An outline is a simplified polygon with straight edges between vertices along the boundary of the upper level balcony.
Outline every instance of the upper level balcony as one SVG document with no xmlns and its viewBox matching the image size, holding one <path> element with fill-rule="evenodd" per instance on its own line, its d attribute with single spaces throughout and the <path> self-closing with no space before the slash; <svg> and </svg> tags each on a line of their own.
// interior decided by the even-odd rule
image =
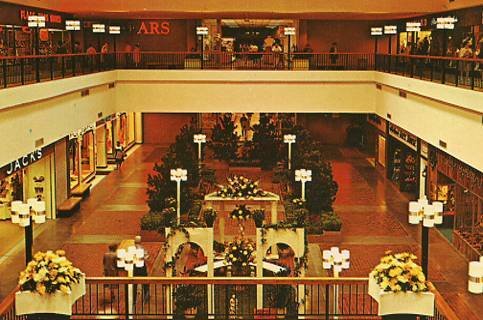
<svg viewBox="0 0 483 320">
<path fill-rule="evenodd" d="M 483 90 L 483 60 L 448 57 L 362 53 L 260 53 L 234 52 L 145 52 L 135 53 L 117 52 L 108 54 L 72 54 L 41 56 L 0 57 L 0 88 L 4 88 L 35 83 L 116 69 L 183 70 L 254 70 L 277 71 L 281 70 L 304 71 L 322 71 L 326 70 L 347 71 L 372 70 L 400 75 L 473 90 Z"/>
</svg>

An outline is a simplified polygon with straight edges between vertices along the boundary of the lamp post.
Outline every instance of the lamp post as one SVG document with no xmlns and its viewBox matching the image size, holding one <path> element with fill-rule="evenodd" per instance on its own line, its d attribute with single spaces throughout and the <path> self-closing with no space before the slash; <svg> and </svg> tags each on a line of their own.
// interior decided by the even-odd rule
<svg viewBox="0 0 483 320">
<path fill-rule="evenodd" d="M 201 42 L 201 69 L 203 69 L 204 61 L 204 36 L 209 34 L 208 27 L 198 26 L 200 27 L 196 27 L 196 35 L 200 38 Z"/>
<path fill-rule="evenodd" d="M 296 31 L 295 28 L 296 27 L 284 27 L 284 35 L 288 37 L 288 56 L 287 54 L 288 69 L 290 69 L 291 59 L 290 60 L 291 44 L 291 36 L 294 36 Z"/>
<path fill-rule="evenodd" d="M 39 45 L 40 40 L 39 39 L 39 28 L 43 28 L 47 25 L 45 24 L 46 20 L 45 16 L 37 15 L 31 15 L 33 16 L 28 16 L 28 27 L 30 28 L 34 28 L 35 32 L 34 39 L 35 44 L 34 45 L 34 54 L 38 56 L 40 54 Z M 39 58 L 35 58 L 36 72 L 36 81 L 40 83 L 40 63 Z"/>
<path fill-rule="evenodd" d="M 421 248 L 422 252 L 421 256 L 422 268 L 427 280 L 428 276 L 429 243 L 429 228 L 434 227 L 435 224 L 442 224 L 443 220 L 442 211 L 443 213 L 443 206 L 442 202 L 435 201 L 430 204 L 425 196 L 423 196 L 417 201 L 413 201 L 409 202 L 409 224 L 420 224 L 421 220 L 423 223 L 422 229 Z"/>
<path fill-rule="evenodd" d="M 193 142 L 198 144 L 198 157 L 200 166 L 201 166 L 202 156 L 202 143 L 206 143 L 206 135 L 204 134 L 194 134 Z"/>
<path fill-rule="evenodd" d="M 117 267 L 122 268 L 127 271 L 129 277 L 133 277 L 134 273 L 134 267 L 140 268 L 144 266 L 144 248 L 137 248 L 134 246 L 130 246 L 126 249 L 121 248 L 117 250 Z M 132 319 L 133 309 L 133 285 L 132 283 L 128 285 L 128 307 L 129 319 Z"/>
<path fill-rule="evenodd" d="M 471 293 L 478 294 L 482 294 L 483 292 L 483 256 L 480 256 L 480 257 L 479 261 L 472 261 L 469 263 L 468 280 L 468 291 Z"/>
<path fill-rule="evenodd" d="M 288 145 L 288 169 L 290 172 L 291 168 L 291 145 L 296 142 L 296 135 L 290 134 L 285 134 L 284 137 L 284 143 L 287 143 Z"/>
<path fill-rule="evenodd" d="M 23 203 L 22 201 L 12 201 L 11 206 L 11 219 L 12 223 L 18 224 L 25 229 L 25 243 L 26 265 L 32 260 L 33 255 L 32 251 L 33 243 L 33 223 L 41 224 L 46 222 L 46 218 L 45 213 L 46 209 L 46 205 L 44 201 L 39 201 L 35 198 L 31 198 L 27 200 L 27 203 Z"/>
<path fill-rule="evenodd" d="M 349 250 L 341 250 L 337 247 L 331 247 L 331 250 L 323 250 L 323 269 L 329 270 L 332 269 L 333 271 L 334 278 L 338 278 L 341 271 L 350 267 L 350 254 Z M 334 311 L 335 319 L 337 319 L 338 309 L 338 286 L 337 283 L 334 287 Z"/>
<path fill-rule="evenodd" d="M 295 181 L 299 181 L 302 183 L 301 196 L 302 200 L 305 200 L 305 183 L 308 182 L 312 181 L 312 172 L 311 170 L 301 169 L 297 169 L 299 170 L 295 170 Z"/>
<path fill-rule="evenodd" d="M 181 181 L 187 181 L 187 170 L 185 169 L 178 168 L 176 169 L 171 169 L 170 171 L 171 181 L 176 181 L 177 185 L 177 220 L 178 226 L 180 223 L 180 185 Z"/>
</svg>

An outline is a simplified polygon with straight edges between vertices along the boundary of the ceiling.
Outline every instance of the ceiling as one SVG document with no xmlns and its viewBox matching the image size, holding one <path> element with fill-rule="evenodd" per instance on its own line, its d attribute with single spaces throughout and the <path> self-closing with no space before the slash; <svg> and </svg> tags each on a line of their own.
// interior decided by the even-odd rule
<svg viewBox="0 0 483 320">
<path fill-rule="evenodd" d="M 482 0 L 459 0 L 451 2 L 444 0 L 342 0 L 335 1 L 331 0 L 272 0 L 268 1 L 252 0 L 237 1 L 217 0 L 186 0 L 170 1 L 148 0 L 2 0 L 8 2 L 47 9 L 73 13 L 81 17 L 90 17 L 116 19 L 167 18 L 200 18 L 249 19 L 321 19 L 338 20 L 342 19 L 353 20 L 369 20 L 394 19 L 466 7 L 482 5 Z"/>
</svg>

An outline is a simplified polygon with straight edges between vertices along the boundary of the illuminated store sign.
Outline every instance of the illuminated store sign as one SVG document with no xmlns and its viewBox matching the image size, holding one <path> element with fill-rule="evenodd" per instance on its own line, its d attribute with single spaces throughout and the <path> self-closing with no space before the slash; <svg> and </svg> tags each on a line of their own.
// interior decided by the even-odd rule
<svg viewBox="0 0 483 320">
<path fill-rule="evenodd" d="M 383 28 L 381 27 L 371 27 L 371 35 L 374 36 L 382 36 L 383 34 Z"/>
<path fill-rule="evenodd" d="M 28 17 L 31 16 L 41 16 L 45 17 L 45 22 L 50 23 L 58 23 L 58 24 L 62 23 L 62 16 L 58 15 L 59 14 L 54 14 L 29 10 L 21 9 L 19 12 L 21 21 L 28 21 Z"/>
<path fill-rule="evenodd" d="M 15 172 L 21 169 L 25 168 L 29 165 L 41 159 L 42 157 L 42 149 L 38 149 L 33 152 L 18 159 L 10 163 L 6 171 L 7 175 L 10 175 Z"/>
<path fill-rule="evenodd" d="M 421 22 L 406 22 L 406 31 L 409 32 L 420 32 L 421 30 Z"/>
<path fill-rule="evenodd" d="M 81 29 L 80 22 L 79 20 L 66 20 L 65 23 L 65 27 L 67 31 L 79 31 Z"/>
<path fill-rule="evenodd" d="M 103 24 L 92 24 L 92 29 L 93 33 L 105 33 L 105 25 Z"/>
<path fill-rule="evenodd" d="M 138 31 L 137 34 L 140 35 L 168 35 L 170 32 L 170 23 L 167 21 L 160 22 L 156 21 L 142 21 Z"/>
<path fill-rule="evenodd" d="M 109 26 L 109 34 L 120 34 L 121 32 L 121 27 L 119 26 Z"/>
<path fill-rule="evenodd" d="M 457 23 L 458 21 L 459 20 L 455 17 L 439 17 L 434 21 L 433 19 L 432 24 L 435 24 L 437 29 L 447 29 L 451 30 L 454 29 L 456 21 Z"/>
<path fill-rule="evenodd" d="M 388 25 L 384 26 L 384 34 L 389 35 L 393 35 L 397 34 L 397 26 L 395 25 Z"/>
</svg>

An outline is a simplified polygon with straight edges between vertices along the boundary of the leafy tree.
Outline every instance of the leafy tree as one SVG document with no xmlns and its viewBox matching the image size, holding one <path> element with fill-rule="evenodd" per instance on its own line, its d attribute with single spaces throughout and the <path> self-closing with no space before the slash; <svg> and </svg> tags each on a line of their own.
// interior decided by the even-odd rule
<svg viewBox="0 0 483 320">
<path fill-rule="evenodd" d="M 253 126 L 253 130 L 254 128 L 253 141 L 254 149 L 253 156 L 260 161 L 262 168 L 272 168 L 276 163 L 279 157 L 280 153 L 280 139 L 278 138 L 276 125 L 269 121 L 271 120 L 267 114 L 261 114 L 259 124 Z"/>
<path fill-rule="evenodd" d="M 220 160 L 227 160 L 236 159 L 239 138 L 235 131 L 237 127 L 235 123 L 232 119 L 232 113 L 226 113 L 219 117 L 217 122 L 213 128 L 212 135 L 212 139 L 211 146 L 215 154 L 215 157 Z"/>
</svg>

